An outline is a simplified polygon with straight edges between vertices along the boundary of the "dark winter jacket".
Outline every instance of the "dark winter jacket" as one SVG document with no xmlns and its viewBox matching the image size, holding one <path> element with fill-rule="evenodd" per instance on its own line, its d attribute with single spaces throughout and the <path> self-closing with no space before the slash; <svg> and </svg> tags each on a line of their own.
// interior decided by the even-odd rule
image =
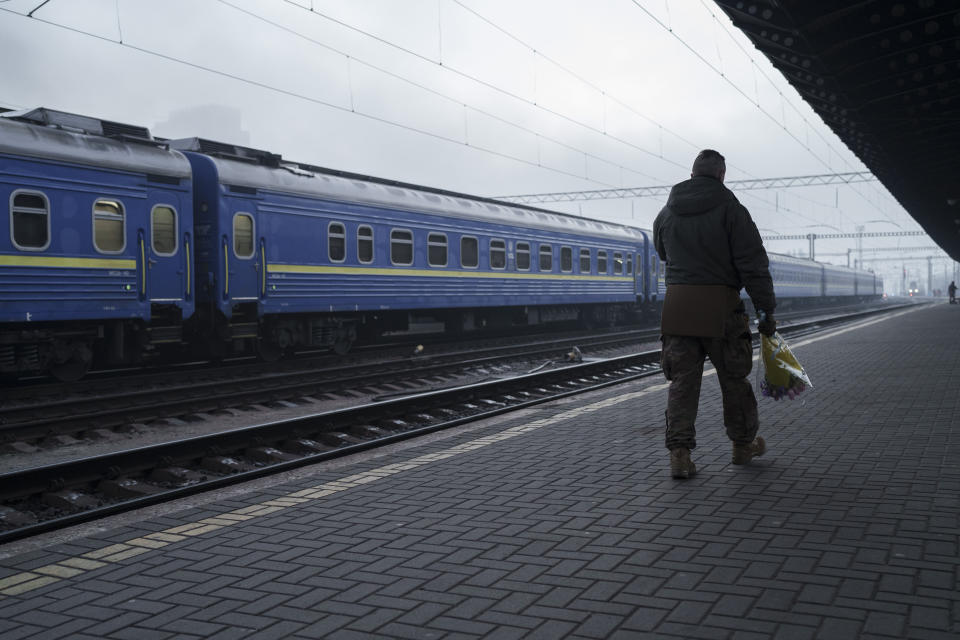
<svg viewBox="0 0 960 640">
<path fill-rule="evenodd" d="M 747 210 L 721 181 L 707 176 L 698 176 L 675 185 L 672 189 L 666 205 L 656 218 L 653 228 L 654 246 L 661 260 L 666 262 L 665 284 L 710 285 L 726 285 L 739 290 L 745 287 L 756 309 L 772 314 L 775 307 L 775 299 L 767 255 L 758 231 Z"/>
</svg>

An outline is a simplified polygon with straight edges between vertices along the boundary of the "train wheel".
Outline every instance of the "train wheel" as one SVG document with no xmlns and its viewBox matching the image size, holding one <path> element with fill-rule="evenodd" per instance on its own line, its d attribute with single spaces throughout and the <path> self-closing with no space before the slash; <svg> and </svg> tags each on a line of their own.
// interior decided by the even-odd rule
<svg viewBox="0 0 960 640">
<path fill-rule="evenodd" d="M 284 352 L 282 348 L 275 343 L 260 339 L 257 342 L 257 350 L 261 359 L 266 362 L 276 362 L 282 358 Z"/>
<path fill-rule="evenodd" d="M 88 372 L 90 365 L 89 361 L 77 360 L 72 360 L 65 362 L 52 365 L 49 370 L 51 375 L 58 380 L 62 382 L 74 382 L 79 380 Z"/>
<path fill-rule="evenodd" d="M 346 355 L 350 350 L 354 341 L 346 336 L 339 336 L 332 346 L 333 351 L 338 355 Z"/>
<path fill-rule="evenodd" d="M 88 371 L 91 365 L 93 354 L 89 346 L 85 342 L 79 341 L 70 342 L 56 341 L 48 353 L 48 370 L 51 375 L 62 382 L 74 382 L 83 377 Z"/>
</svg>

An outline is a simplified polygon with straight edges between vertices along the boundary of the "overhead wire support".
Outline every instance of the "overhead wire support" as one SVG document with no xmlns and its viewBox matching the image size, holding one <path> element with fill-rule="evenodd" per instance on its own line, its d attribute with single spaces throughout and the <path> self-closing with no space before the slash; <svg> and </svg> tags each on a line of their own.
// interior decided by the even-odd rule
<svg viewBox="0 0 960 640">
<path fill-rule="evenodd" d="M 35 13 L 41 8 L 50 2 L 52 0 L 44 0 L 43 2 L 26 14 L 28 18 L 29 17 L 33 17 L 34 13 Z"/>
<path fill-rule="evenodd" d="M 921 251 L 935 252 L 942 251 L 941 247 L 933 246 L 914 246 L 912 247 L 864 247 L 862 250 L 863 253 L 884 252 L 923 252 Z M 844 252 L 817 252 L 821 256 L 845 256 L 856 250 L 851 248 Z"/>
<path fill-rule="evenodd" d="M 815 128 L 814 133 L 827 145 L 827 160 L 820 157 L 809 145 L 809 133 L 807 130 L 807 142 L 802 141 L 786 124 L 786 103 L 798 115 L 808 128 L 812 125 L 775 84 L 769 76 L 760 69 L 762 75 L 777 91 L 781 100 L 781 119 L 779 120 L 769 111 L 756 102 L 750 99 L 749 95 L 719 68 L 687 42 L 668 25 L 663 22 L 637 0 L 631 0 L 635 5 L 656 23 L 667 31 L 696 57 L 717 74 L 736 91 L 757 108 L 811 155 L 828 169 L 834 169 L 830 163 L 830 153 L 834 154 L 846 165 L 850 165 Z M 713 19 L 733 41 L 736 46 L 753 62 L 753 58 L 747 51 L 729 32 L 703 0 L 700 0 L 701 5 L 708 11 Z M 854 187 L 853 191 L 869 204 L 872 204 L 866 196 Z"/>
<path fill-rule="evenodd" d="M 766 235 L 760 236 L 764 241 L 771 240 L 808 240 L 812 237 L 818 240 L 887 237 L 925 236 L 928 234 L 924 231 L 886 231 L 882 232 L 849 232 L 845 233 L 811 234 L 775 235 Z"/>
<path fill-rule="evenodd" d="M 525 204 L 642 197 L 661 196 L 669 194 L 672 184 L 646 187 L 619 188 L 595 190 L 502 196 L 497 199 Z M 837 184 L 846 184 L 854 182 L 864 182 L 876 180 L 871 172 L 848 172 L 842 173 L 736 180 L 725 181 L 724 185 L 733 190 L 769 189 Z"/>
</svg>

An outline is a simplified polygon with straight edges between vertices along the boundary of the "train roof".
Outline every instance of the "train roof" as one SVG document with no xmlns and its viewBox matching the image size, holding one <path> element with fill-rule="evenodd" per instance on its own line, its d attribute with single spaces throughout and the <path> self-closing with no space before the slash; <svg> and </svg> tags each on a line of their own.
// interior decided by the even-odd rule
<svg viewBox="0 0 960 640">
<path fill-rule="evenodd" d="M 117 170 L 140 172 L 179 178 L 189 178 L 191 174 L 190 164 L 180 152 L 167 149 L 163 143 L 154 139 L 145 128 L 41 108 L 0 113 L 0 153 L 87 165 Z"/>
<path fill-rule="evenodd" d="M 793 264 L 802 266 L 815 267 L 823 266 L 822 263 L 817 262 L 808 258 L 799 257 L 767 251 L 769 257 L 781 263 Z"/>
<path fill-rule="evenodd" d="M 453 215 L 460 218 L 499 222 L 507 224 L 624 240 L 645 238 L 645 232 L 638 228 L 439 189 L 286 161 L 281 156 L 268 152 L 196 138 L 167 141 L 172 148 L 206 155 L 216 164 L 221 182 L 226 185 L 269 190 L 278 192 L 434 214 Z"/>
<path fill-rule="evenodd" d="M 862 274 L 875 275 L 873 271 L 861 269 L 856 269 L 841 265 L 835 265 L 828 263 L 823 263 L 812 260 L 808 258 L 793 256 L 767 251 L 768 255 L 771 259 L 779 262 L 811 267 L 815 266 L 832 270 Z"/>
<path fill-rule="evenodd" d="M 831 269 L 837 271 L 841 271 L 853 273 L 861 272 L 862 273 L 867 273 L 863 270 L 857 269 L 843 265 L 836 265 L 828 263 L 824 263 L 824 268 Z"/>
</svg>

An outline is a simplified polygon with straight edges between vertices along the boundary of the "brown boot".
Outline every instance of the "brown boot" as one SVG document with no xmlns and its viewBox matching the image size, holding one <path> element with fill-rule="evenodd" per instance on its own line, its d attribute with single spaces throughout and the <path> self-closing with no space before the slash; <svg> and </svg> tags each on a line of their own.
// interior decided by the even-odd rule
<svg viewBox="0 0 960 640">
<path fill-rule="evenodd" d="M 733 449 L 732 464 L 737 465 L 744 465 L 749 463 L 754 457 L 758 457 L 764 454 L 766 450 L 765 440 L 758 435 L 753 442 L 749 444 L 734 444 Z"/>
<path fill-rule="evenodd" d="M 670 464 L 672 477 L 678 479 L 687 479 L 693 477 L 696 472 L 696 468 L 690 457 L 690 450 L 686 448 L 677 448 L 670 450 Z"/>
</svg>

